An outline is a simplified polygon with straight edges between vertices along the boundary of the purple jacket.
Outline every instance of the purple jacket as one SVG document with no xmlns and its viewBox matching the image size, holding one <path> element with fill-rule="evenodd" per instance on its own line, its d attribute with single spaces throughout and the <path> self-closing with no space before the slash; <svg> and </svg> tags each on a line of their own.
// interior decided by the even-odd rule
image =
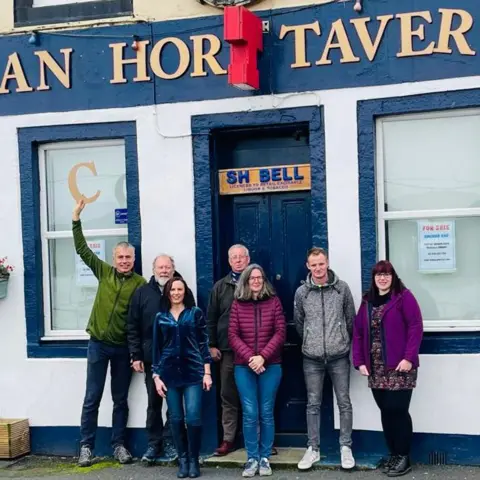
<svg viewBox="0 0 480 480">
<path fill-rule="evenodd" d="M 386 304 L 381 323 L 383 353 L 387 369 L 395 369 L 403 359 L 410 361 L 415 368 L 419 366 L 419 351 L 423 335 L 423 325 L 421 311 L 415 298 L 409 290 L 405 289 L 401 294 L 392 294 L 390 301 Z M 364 298 L 354 322 L 352 352 L 354 368 L 365 365 L 370 373 L 371 363 L 371 350 L 370 325 L 368 301 Z"/>
</svg>

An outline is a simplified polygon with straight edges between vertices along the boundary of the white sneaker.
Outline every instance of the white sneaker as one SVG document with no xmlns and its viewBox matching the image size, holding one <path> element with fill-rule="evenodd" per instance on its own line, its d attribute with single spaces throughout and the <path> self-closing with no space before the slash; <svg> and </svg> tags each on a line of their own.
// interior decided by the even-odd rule
<svg viewBox="0 0 480 480">
<path fill-rule="evenodd" d="M 300 462 L 298 464 L 298 469 L 301 470 L 308 470 L 312 467 L 314 463 L 318 462 L 320 459 L 320 454 L 319 450 L 315 450 L 312 446 L 309 446 Z"/>
<path fill-rule="evenodd" d="M 256 460 L 252 458 L 246 462 L 242 475 L 245 478 L 250 478 L 254 477 L 257 473 L 259 468 L 259 464 L 257 460 Z"/>
<path fill-rule="evenodd" d="M 355 466 L 355 460 L 353 456 L 351 448 L 347 446 L 342 446 L 341 449 L 341 465 L 343 469 L 349 470 L 354 468 Z"/>
</svg>

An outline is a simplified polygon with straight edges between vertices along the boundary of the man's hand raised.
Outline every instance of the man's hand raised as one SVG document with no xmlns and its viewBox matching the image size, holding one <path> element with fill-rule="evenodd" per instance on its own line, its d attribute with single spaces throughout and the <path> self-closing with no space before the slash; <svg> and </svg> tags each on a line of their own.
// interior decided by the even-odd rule
<svg viewBox="0 0 480 480">
<path fill-rule="evenodd" d="M 72 217 L 73 221 L 77 221 L 80 220 L 80 216 L 82 212 L 85 207 L 86 203 L 83 197 L 82 197 L 78 203 L 76 205 L 73 211 Z"/>
</svg>

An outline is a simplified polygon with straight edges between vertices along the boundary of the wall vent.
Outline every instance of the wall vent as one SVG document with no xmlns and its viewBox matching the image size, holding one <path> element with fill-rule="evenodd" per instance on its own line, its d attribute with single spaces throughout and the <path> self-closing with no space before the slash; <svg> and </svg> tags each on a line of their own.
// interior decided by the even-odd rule
<svg viewBox="0 0 480 480">
<path fill-rule="evenodd" d="M 446 465 L 447 463 L 447 456 L 446 452 L 442 452 L 434 451 L 429 453 L 429 464 L 432 465 Z"/>
</svg>

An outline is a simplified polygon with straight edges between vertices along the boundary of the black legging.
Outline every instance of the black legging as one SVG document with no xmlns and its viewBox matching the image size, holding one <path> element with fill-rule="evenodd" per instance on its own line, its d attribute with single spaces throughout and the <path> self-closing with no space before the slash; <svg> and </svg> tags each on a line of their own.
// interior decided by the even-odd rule
<svg viewBox="0 0 480 480">
<path fill-rule="evenodd" d="M 384 435 L 389 450 L 392 455 L 400 455 L 405 456 L 410 454 L 413 431 L 412 420 L 409 411 L 409 407 L 412 395 L 412 390 L 401 390 L 395 391 L 376 389 L 372 389 L 373 396 L 381 412 L 381 417 Z"/>
</svg>

